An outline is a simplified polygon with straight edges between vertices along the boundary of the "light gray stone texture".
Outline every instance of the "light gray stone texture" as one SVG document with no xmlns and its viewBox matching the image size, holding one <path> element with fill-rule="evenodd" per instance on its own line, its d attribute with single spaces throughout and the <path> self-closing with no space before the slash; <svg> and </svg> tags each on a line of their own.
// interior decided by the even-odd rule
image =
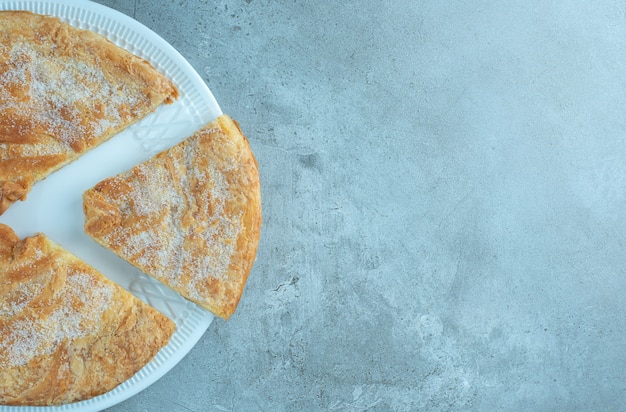
<svg viewBox="0 0 626 412">
<path fill-rule="evenodd" d="M 133 17 L 170 42 L 202 76 L 225 112 L 231 114 L 249 137 L 262 173 L 264 224 L 257 260 L 236 314 L 227 322 L 216 320 L 183 361 L 151 387 L 108 411 L 458 411 L 597 411 L 626 410 L 626 4 L 622 1 L 400 1 L 286 1 L 100 0 Z"/>
</svg>

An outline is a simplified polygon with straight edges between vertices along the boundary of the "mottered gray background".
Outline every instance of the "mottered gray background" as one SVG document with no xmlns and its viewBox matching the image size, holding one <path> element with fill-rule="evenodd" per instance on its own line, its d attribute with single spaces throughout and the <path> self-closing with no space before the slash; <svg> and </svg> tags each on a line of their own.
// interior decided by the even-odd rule
<svg viewBox="0 0 626 412">
<path fill-rule="evenodd" d="M 249 138 L 262 172 L 264 223 L 258 256 L 237 313 L 227 322 L 216 319 L 199 342 L 173 370 L 146 390 L 109 411 L 291 411 L 314 410 L 362 411 L 625 410 L 626 403 L 626 5 L 620 1 L 375 1 L 311 2 L 299 1 L 99 0 L 141 22 L 172 44 L 204 79 L 225 112 L 236 118 Z"/>
</svg>

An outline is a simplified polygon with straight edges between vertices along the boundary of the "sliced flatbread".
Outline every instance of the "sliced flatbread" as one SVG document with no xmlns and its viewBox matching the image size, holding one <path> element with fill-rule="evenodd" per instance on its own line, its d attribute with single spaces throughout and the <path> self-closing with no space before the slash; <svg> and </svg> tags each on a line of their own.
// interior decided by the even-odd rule
<svg viewBox="0 0 626 412">
<path fill-rule="evenodd" d="M 116 46 L 105 38 L 93 32 L 75 28 L 56 18 L 20 11 L 0 11 L 0 215 L 16 201 L 25 199 L 34 184 L 153 111 L 162 103 L 170 103 L 179 96 L 176 87 L 146 61 Z"/>
<path fill-rule="evenodd" d="M 84 193 L 85 231 L 95 240 L 144 272 L 162 282 L 188 299 L 208 309 L 226 320 L 232 315 L 238 304 L 256 255 L 261 225 L 261 200 L 258 167 L 248 142 L 236 122 L 224 114 L 180 143 L 126 172 L 104 180 Z"/>
<path fill-rule="evenodd" d="M 59 405 L 87 399 L 105 393 L 131 377 L 154 357 L 169 340 L 175 328 L 172 321 L 106 278 L 94 269 L 41 234 L 19 240 L 11 228 L 0 224 L 0 405 Z"/>
</svg>

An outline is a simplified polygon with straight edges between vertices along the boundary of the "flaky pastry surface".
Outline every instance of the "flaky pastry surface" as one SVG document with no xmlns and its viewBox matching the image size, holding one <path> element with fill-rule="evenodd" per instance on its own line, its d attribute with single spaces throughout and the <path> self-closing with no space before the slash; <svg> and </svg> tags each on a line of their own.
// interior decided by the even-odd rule
<svg viewBox="0 0 626 412">
<path fill-rule="evenodd" d="M 151 112 L 163 102 L 171 102 L 179 95 L 175 86 L 146 61 L 122 49 L 96 33 L 75 28 L 56 18 L 20 11 L 0 11 L 0 215 L 15 201 L 24 200 L 34 184 Z"/>
<path fill-rule="evenodd" d="M 59 405 L 87 399 L 105 393 L 131 377 L 155 356 L 160 349 L 167 344 L 175 328 L 174 322 L 153 309 L 41 234 L 19 240 L 11 228 L 0 224 L 0 405 Z"/>
<path fill-rule="evenodd" d="M 85 232 L 98 242 L 149 275 L 164 283 L 182 295 L 226 319 L 232 315 L 238 304 L 256 255 L 261 227 L 261 200 L 258 168 L 248 142 L 236 122 L 224 114 L 180 143 L 126 172 L 104 180 L 84 193 Z"/>
</svg>

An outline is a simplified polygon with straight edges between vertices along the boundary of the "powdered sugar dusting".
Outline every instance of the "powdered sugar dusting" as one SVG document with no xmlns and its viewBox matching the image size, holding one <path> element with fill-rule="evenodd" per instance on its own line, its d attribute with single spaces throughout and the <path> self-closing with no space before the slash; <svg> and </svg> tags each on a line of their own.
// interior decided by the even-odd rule
<svg viewBox="0 0 626 412">
<path fill-rule="evenodd" d="M 42 290 L 42 283 L 38 282 L 37 283 L 27 282 L 18 284 L 8 300 L 5 296 L 3 303 L 2 301 L 0 304 L 0 318 L 5 317 L 10 317 L 20 312 L 29 305 L 33 298 L 34 298 L 40 294 Z"/>
<path fill-rule="evenodd" d="M 13 112 L 19 119 L 22 133 L 39 133 L 55 137 L 67 147 L 87 136 L 99 136 L 114 128 L 120 127 L 145 97 L 122 84 L 114 85 L 109 81 L 100 67 L 96 65 L 90 65 L 72 56 L 59 55 L 52 58 L 49 51 L 40 46 L 24 42 L 15 42 L 9 51 L 3 50 L 8 55 L 7 70 L 0 70 L 0 110 Z"/>
<path fill-rule="evenodd" d="M 102 315 L 111 303 L 115 288 L 110 284 L 101 282 L 92 274 L 76 270 L 70 270 L 62 291 L 55 300 L 52 312 L 47 316 L 40 314 L 41 309 L 24 310 L 21 318 L 5 327 L 0 336 L 0 367 L 16 367 L 23 366 L 36 357 L 52 354 L 65 342 L 72 341 L 95 333 Z M 1 314 L 0 321 L 4 318 L 9 314 Z"/>
<path fill-rule="evenodd" d="M 208 218 L 208 225 L 201 235 L 203 242 L 211 253 L 197 253 L 191 257 L 191 266 L 198 275 L 191 280 L 189 287 L 190 298 L 201 301 L 206 299 L 200 285 L 210 278 L 225 280 L 231 260 L 236 248 L 236 240 L 241 230 L 241 212 L 233 216 L 225 213 L 225 203 L 232 198 L 225 176 L 210 163 L 208 174 L 212 182 L 212 212 Z M 205 171 L 196 171 L 196 179 L 204 177 Z"/>
</svg>

